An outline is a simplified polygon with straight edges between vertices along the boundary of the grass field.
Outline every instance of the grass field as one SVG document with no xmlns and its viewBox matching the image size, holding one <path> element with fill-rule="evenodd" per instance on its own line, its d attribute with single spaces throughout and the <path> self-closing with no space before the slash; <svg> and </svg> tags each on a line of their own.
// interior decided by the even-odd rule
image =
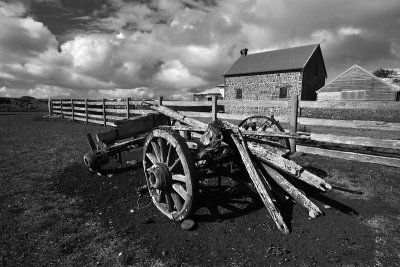
<svg viewBox="0 0 400 267">
<path fill-rule="evenodd" d="M 339 188 L 346 188 L 363 194 L 355 194 L 338 189 L 326 195 L 312 195 L 318 206 L 324 207 L 325 216 L 310 221 L 301 208 L 294 204 L 291 217 L 292 233 L 285 237 L 275 229 L 265 209 L 259 206 L 249 205 L 246 210 L 225 214 L 226 208 L 217 207 L 222 214 L 221 220 L 217 220 L 203 207 L 197 215 L 198 229 L 193 232 L 183 232 L 178 224 L 168 221 L 145 198 L 136 196 L 136 188 L 143 184 L 141 170 L 118 174 L 112 177 L 99 177 L 91 173 L 83 166 L 82 156 L 88 149 L 85 133 L 104 131 L 104 127 L 54 119 L 46 119 L 39 115 L 2 115 L 0 122 L 0 265 L 5 266 L 243 266 L 274 266 L 278 265 L 297 266 L 400 266 L 400 169 L 307 155 L 298 156 L 294 160 L 323 177 Z"/>
</svg>

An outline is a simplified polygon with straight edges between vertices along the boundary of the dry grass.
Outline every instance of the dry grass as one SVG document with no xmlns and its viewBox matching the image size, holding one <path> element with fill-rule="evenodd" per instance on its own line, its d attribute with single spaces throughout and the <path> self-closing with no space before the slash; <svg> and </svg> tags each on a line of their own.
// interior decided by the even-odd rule
<svg viewBox="0 0 400 267">
<path fill-rule="evenodd" d="M 0 266 L 44 266 L 48 265 L 69 266 L 126 266 L 131 265 L 144 266 L 163 266 L 164 264 L 156 259 L 150 258 L 146 249 L 141 247 L 136 243 L 130 243 L 112 229 L 104 227 L 96 214 L 85 211 L 82 207 L 82 200 L 78 197 L 67 197 L 57 192 L 55 185 L 55 176 L 65 168 L 81 160 L 83 154 L 88 148 L 85 137 L 85 132 L 97 132 L 105 129 L 99 126 L 76 124 L 65 121 L 53 121 L 44 119 L 38 115 L 23 115 L 19 116 L 0 116 L 0 241 Z"/>
<path fill-rule="evenodd" d="M 400 229 L 400 216 L 388 216 L 378 215 L 371 218 L 365 219 L 361 222 L 370 227 L 375 231 L 377 235 L 375 239 L 374 261 L 376 266 L 400 266 L 400 239 L 399 235 Z M 394 260 L 387 261 L 387 259 L 396 259 Z"/>
</svg>

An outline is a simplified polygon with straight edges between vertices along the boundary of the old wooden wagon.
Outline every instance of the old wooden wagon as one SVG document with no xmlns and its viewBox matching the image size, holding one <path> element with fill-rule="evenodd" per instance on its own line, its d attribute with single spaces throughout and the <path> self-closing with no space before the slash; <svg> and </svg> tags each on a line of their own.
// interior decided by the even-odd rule
<svg viewBox="0 0 400 267">
<path fill-rule="evenodd" d="M 283 197 L 292 199 L 306 208 L 310 217 L 314 218 L 323 213 L 314 203 L 310 201 L 297 183 L 305 183 L 323 191 L 331 189 L 330 185 L 321 178 L 309 172 L 288 158 L 290 151 L 289 139 L 305 139 L 307 135 L 285 133 L 277 121 L 272 117 L 259 116 L 251 117 L 243 121 L 237 126 L 226 121 L 215 120 L 208 124 L 181 114 L 164 106 L 143 103 L 141 104 L 156 112 L 128 120 L 115 129 L 96 135 L 95 141 L 89 133 L 88 138 L 91 150 L 84 155 L 84 162 L 92 171 L 101 172 L 102 166 L 108 163 L 110 157 L 114 156 L 117 160 L 121 162 L 121 152 L 140 147 L 143 147 L 143 169 L 146 179 L 148 189 L 154 204 L 162 213 L 172 220 L 181 221 L 191 216 L 195 211 L 199 196 L 199 180 L 210 178 L 210 173 L 219 175 L 231 174 L 238 169 L 243 169 L 247 171 L 248 177 L 242 177 L 252 179 L 250 184 L 259 195 L 280 231 L 286 234 L 290 232 L 283 218 L 278 200 Z"/>
</svg>

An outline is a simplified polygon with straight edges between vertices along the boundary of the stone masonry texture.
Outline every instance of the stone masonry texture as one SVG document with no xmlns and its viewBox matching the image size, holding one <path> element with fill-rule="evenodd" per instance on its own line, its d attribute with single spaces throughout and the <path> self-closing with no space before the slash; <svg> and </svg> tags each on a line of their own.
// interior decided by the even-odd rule
<svg viewBox="0 0 400 267">
<path fill-rule="evenodd" d="M 244 76 L 225 77 L 225 100 L 236 100 L 236 93 L 237 89 L 242 89 L 242 100 L 276 100 L 280 99 L 279 96 L 280 88 L 285 87 L 288 89 L 287 96 L 289 99 L 292 95 L 297 94 L 301 100 L 302 80 L 302 73 L 299 71 L 296 72 L 276 73 L 261 74 Z M 225 112 L 230 113 L 238 113 L 270 115 L 288 115 L 290 111 L 290 108 L 277 108 L 255 107 L 225 106 Z"/>
</svg>

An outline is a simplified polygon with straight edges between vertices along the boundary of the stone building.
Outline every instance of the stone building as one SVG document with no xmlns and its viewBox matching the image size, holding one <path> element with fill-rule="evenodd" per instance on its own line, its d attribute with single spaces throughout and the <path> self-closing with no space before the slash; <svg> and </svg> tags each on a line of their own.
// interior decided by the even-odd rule
<svg viewBox="0 0 400 267">
<path fill-rule="evenodd" d="M 225 82 L 225 94 L 224 98 L 228 100 L 235 100 L 239 99 L 248 100 L 273 100 L 290 98 L 294 94 L 298 94 L 300 100 L 316 100 L 316 91 L 325 85 L 325 81 L 327 74 L 320 46 L 319 44 L 302 46 L 251 54 L 247 54 L 247 49 L 241 50 L 241 55 L 239 59 L 223 74 Z"/>
</svg>

